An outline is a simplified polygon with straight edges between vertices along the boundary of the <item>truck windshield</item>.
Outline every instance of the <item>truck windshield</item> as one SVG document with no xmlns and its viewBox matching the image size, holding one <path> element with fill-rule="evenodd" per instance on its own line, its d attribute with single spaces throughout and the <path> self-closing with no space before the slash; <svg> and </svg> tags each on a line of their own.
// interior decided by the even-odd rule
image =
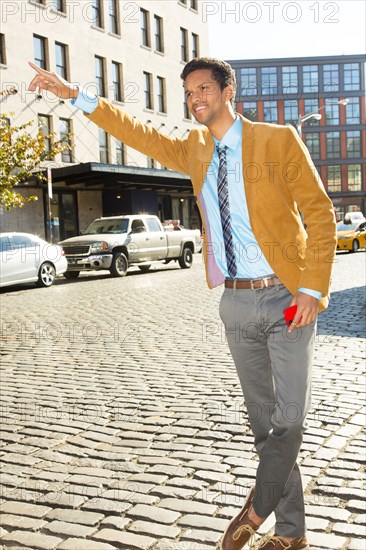
<svg viewBox="0 0 366 550">
<path fill-rule="evenodd" d="M 97 234 L 106 234 L 108 233 L 113 234 L 122 233 L 126 233 L 128 228 L 128 219 L 115 218 L 117 219 L 109 218 L 111 219 L 99 220 L 94 220 L 88 227 L 84 233 L 84 235 Z"/>
</svg>

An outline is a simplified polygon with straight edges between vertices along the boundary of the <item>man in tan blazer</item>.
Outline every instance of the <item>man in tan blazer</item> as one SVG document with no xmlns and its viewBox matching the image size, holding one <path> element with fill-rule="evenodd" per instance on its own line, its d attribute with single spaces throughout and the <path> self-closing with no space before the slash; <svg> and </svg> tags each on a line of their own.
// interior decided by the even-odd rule
<svg viewBox="0 0 366 550">
<path fill-rule="evenodd" d="M 88 118 L 113 136 L 171 169 L 190 175 L 203 224 L 204 254 L 207 282 L 210 288 L 224 284 L 220 313 L 242 388 L 260 460 L 255 483 L 241 512 L 229 523 L 222 540 L 222 550 L 239 550 L 247 545 L 254 548 L 257 529 L 273 511 L 276 517 L 275 535 L 261 538 L 256 547 L 262 550 L 298 550 L 307 548 L 304 506 L 300 472 L 296 462 L 310 404 L 310 381 L 317 313 L 328 306 L 330 280 L 336 241 L 333 209 L 306 148 L 292 127 L 251 122 L 233 111 L 236 84 L 234 72 L 227 63 L 209 58 L 191 60 L 184 68 L 182 75 L 188 109 L 201 125 L 192 129 L 186 139 L 173 139 L 142 123 L 103 98 L 90 97 L 84 91 L 72 86 L 54 74 L 30 64 L 37 72 L 29 87 L 31 91 L 47 90 L 83 109 Z M 298 306 L 291 325 L 287 329 L 282 312 L 291 306 Z M 299 211 L 303 214 L 305 229 Z"/>
</svg>

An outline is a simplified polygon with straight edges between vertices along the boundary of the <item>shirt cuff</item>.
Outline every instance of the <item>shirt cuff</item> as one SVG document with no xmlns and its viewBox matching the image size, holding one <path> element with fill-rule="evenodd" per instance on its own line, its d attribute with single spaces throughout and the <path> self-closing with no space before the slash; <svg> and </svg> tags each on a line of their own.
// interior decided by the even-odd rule
<svg viewBox="0 0 366 550">
<path fill-rule="evenodd" d="M 84 89 L 79 89 L 78 95 L 76 99 L 70 99 L 72 105 L 81 110 L 87 114 L 92 114 L 98 105 L 98 99 L 96 95 Z"/>
<path fill-rule="evenodd" d="M 317 291 L 305 288 L 299 288 L 298 291 L 309 295 L 319 300 L 321 299 L 322 295 L 323 294 L 319 291 Z"/>
</svg>

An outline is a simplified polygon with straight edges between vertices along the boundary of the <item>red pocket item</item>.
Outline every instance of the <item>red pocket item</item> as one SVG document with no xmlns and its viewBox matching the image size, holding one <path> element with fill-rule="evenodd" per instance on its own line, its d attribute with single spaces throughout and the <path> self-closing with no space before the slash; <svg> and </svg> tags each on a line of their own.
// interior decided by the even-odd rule
<svg viewBox="0 0 366 550">
<path fill-rule="evenodd" d="M 297 310 L 297 306 L 296 304 L 292 306 L 287 308 L 283 311 L 284 318 L 288 327 L 289 326 L 292 324 Z M 302 316 L 300 319 L 301 320 Z"/>
</svg>

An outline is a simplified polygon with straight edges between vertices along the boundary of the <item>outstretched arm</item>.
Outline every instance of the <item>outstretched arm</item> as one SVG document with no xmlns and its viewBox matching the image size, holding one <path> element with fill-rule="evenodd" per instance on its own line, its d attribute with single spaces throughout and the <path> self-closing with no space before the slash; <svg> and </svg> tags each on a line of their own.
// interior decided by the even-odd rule
<svg viewBox="0 0 366 550">
<path fill-rule="evenodd" d="M 99 102 L 96 98 L 91 110 L 85 109 L 82 103 L 76 107 L 81 107 L 90 120 L 109 133 L 127 145 L 156 160 L 168 168 L 184 173 L 188 173 L 187 153 L 186 142 L 179 139 L 174 139 L 160 133 L 155 129 L 143 124 L 139 121 L 103 98 L 99 98 Z M 37 73 L 29 85 L 29 90 L 33 92 L 47 90 L 62 99 L 76 100 L 82 92 L 79 87 L 68 82 L 58 75 L 43 69 L 30 62 L 29 64 Z"/>
</svg>

